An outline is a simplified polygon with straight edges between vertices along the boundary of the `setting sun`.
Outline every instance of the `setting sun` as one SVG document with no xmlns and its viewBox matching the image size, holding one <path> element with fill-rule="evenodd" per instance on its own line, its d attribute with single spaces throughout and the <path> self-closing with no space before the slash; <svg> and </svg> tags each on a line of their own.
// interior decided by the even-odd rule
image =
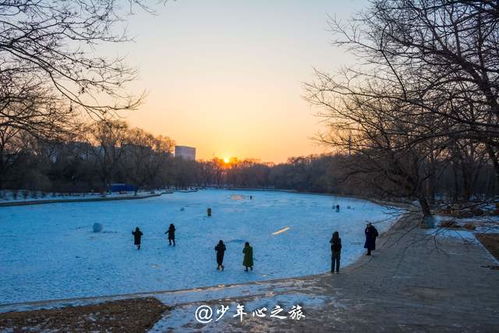
<svg viewBox="0 0 499 333">
<path fill-rule="evenodd" d="M 230 158 L 226 157 L 224 158 L 223 159 L 223 160 L 225 164 L 229 164 L 230 162 Z"/>
</svg>

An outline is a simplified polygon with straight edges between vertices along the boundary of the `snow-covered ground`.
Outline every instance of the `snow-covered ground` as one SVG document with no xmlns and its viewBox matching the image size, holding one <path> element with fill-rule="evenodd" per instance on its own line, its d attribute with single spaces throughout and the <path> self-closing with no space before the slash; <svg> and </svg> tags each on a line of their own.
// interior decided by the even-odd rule
<svg viewBox="0 0 499 333">
<path fill-rule="evenodd" d="M 474 225 L 476 229 L 473 231 L 476 233 L 495 233 L 499 232 L 499 216 L 496 215 L 492 216 L 476 216 L 469 218 L 458 218 L 449 216 L 435 215 L 434 218 L 436 228 L 441 227 L 442 222 L 443 223 L 452 221 L 462 229 L 466 224 L 470 224 Z"/>
<path fill-rule="evenodd" d="M 373 221 L 380 232 L 387 230 L 400 211 L 383 207 L 363 200 L 318 195 L 255 191 L 204 190 L 191 193 L 177 193 L 142 200 L 97 202 L 62 203 L 31 206 L 0 208 L 0 245 L 0 303 L 8 303 L 79 297 L 108 295 L 161 290 L 171 290 L 299 276 L 321 273 L 330 270 L 330 239 L 333 231 L 338 230 L 343 241 L 342 266 L 351 263 L 363 253 L 365 221 Z M 254 248 L 254 272 L 244 272 L 242 264 L 242 247 L 247 240 Z M 226 243 L 225 272 L 217 272 L 214 247 L 221 238 Z M 165 233 L 170 223 L 175 223 L 177 246 L 169 248 Z M 132 230 L 138 225 L 144 233 L 140 252 L 133 245 Z M 92 233 L 92 226 L 96 221 L 105 227 L 101 233 Z M 213 217 L 206 217 L 206 208 L 213 208 Z M 337 204 L 341 206 L 339 214 L 331 207 Z M 273 234 L 287 227 L 286 231 Z"/>
<path fill-rule="evenodd" d="M 436 229 L 427 229 L 426 234 L 438 240 L 449 238 L 457 239 L 462 241 L 465 243 L 471 243 L 484 247 L 475 236 L 475 234 L 488 233 L 499 233 L 499 216 L 476 216 L 472 218 L 457 218 L 446 216 L 440 216 L 438 215 L 434 217 L 436 224 Z M 440 224 L 447 221 L 453 221 L 460 228 L 452 228 L 442 227 Z M 499 264 L 499 262 L 488 250 L 484 248 L 485 251 L 494 262 Z M 476 229 L 474 230 L 468 230 L 463 227 L 467 224 L 473 224 Z"/>
</svg>

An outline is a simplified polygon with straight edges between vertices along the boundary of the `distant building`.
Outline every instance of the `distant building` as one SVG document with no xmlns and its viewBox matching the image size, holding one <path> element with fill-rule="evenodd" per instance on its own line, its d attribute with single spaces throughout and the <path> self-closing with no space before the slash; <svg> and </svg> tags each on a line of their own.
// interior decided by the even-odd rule
<svg viewBox="0 0 499 333">
<path fill-rule="evenodd" d="M 187 160 L 195 160 L 196 150 L 197 149 L 193 147 L 183 146 L 175 146 L 175 157 L 180 157 Z"/>
</svg>

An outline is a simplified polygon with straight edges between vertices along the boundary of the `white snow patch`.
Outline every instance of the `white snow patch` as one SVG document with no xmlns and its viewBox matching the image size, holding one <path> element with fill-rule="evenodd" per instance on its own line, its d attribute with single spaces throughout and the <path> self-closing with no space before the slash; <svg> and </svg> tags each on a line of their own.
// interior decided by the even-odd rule
<svg viewBox="0 0 499 333">
<path fill-rule="evenodd" d="M 330 269 L 330 239 L 333 231 L 338 230 L 343 243 L 342 266 L 350 264 L 363 253 L 364 229 L 366 220 L 374 222 L 380 233 L 388 229 L 401 211 L 384 207 L 364 200 L 322 195 L 298 194 L 280 192 L 205 190 L 191 193 L 176 193 L 142 200 L 66 203 L 16 207 L 0 207 L 0 215 L 2 254 L 0 258 L 0 304 L 33 301 L 110 295 L 167 290 L 173 290 L 301 276 L 322 273 Z M 254 248 L 254 272 L 243 272 L 242 249 L 247 240 Z M 227 246 L 224 263 L 225 272 L 217 271 L 214 247 L 221 238 Z M 138 225 L 144 233 L 140 252 L 135 249 L 131 232 Z M 176 247 L 169 247 L 165 233 L 171 222 L 176 226 Z M 92 232 L 93 223 L 101 223 L 105 229 L 99 233 Z M 331 208 L 332 204 L 352 207 L 338 213 Z M 285 225 L 291 228 L 275 237 L 271 234 Z M 213 208 L 213 217 L 206 217 L 206 208 Z M 231 200 L 233 194 L 241 195 L 242 200 Z"/>
<path fill-rule="evenodd" d="M 465 230 L 453 229 L 440 228 L 436 229 L 430 229 L 426 230 L 427 234 L 432 235 L 438 238 L 452 238 L 461 239 L 461 240 L 475 243 L 478 242 L 473 232 Z"/>
</svg>

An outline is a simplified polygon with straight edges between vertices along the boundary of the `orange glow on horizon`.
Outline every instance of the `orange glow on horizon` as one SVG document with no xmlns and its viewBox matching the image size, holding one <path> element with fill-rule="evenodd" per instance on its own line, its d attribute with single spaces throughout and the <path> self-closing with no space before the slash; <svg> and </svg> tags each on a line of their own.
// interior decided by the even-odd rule
<svg viewBox="0 0 499 333">
<path fill-rule="evenodd" d="M 321 119 L 314 116 L 316 111 L 304 98 L 303 82 L 313 82 L 316 78 L 313 68 L 333 71 L 354 62 L 353 57 L 341 49 L 332 47 L 324 13 L 335 13 L 346 19 L 365 6 L 365 0 L 346 2 L 339 9 L 336 1 L 314 3 L 313 7 L 306 2 L 292 1 L 251 2 L 231 1 L 217 3 L 178 1 L 157 8 L 158 15 L 136 13 L 126 21 L 133 33 L 135 42 L 115 45 L 106 50 L 110 57 L 126 54 L 130 64 L 139 71 L 138 79 L 130 84 L 131 94 L 145 91 L 147 96 L 137 112 L 122 112 L 132 127 L 139 127 L 155 135 L 168 136 L 178 144 L 195 147 L 197 160 L 211 161 L 215 156 L 224 161 L 231 151 L 239 160 L 254 159 L 264 162 L 282 163 L 290 157 L 318 154 L 329 150 L 312 139 L 323 127 Z M 258 28 L 253 24 L 258 19 Z"/>
<path fill-rule="evenodd" d="M 225 168 L 230 168 L 237 164 L 239 161 L 240 160 L 236 157 L 229 157 L 225 156 L 227 157 L 216 157 L 212 160 L 216 162 L 220 167 Z"/>
</svg>

